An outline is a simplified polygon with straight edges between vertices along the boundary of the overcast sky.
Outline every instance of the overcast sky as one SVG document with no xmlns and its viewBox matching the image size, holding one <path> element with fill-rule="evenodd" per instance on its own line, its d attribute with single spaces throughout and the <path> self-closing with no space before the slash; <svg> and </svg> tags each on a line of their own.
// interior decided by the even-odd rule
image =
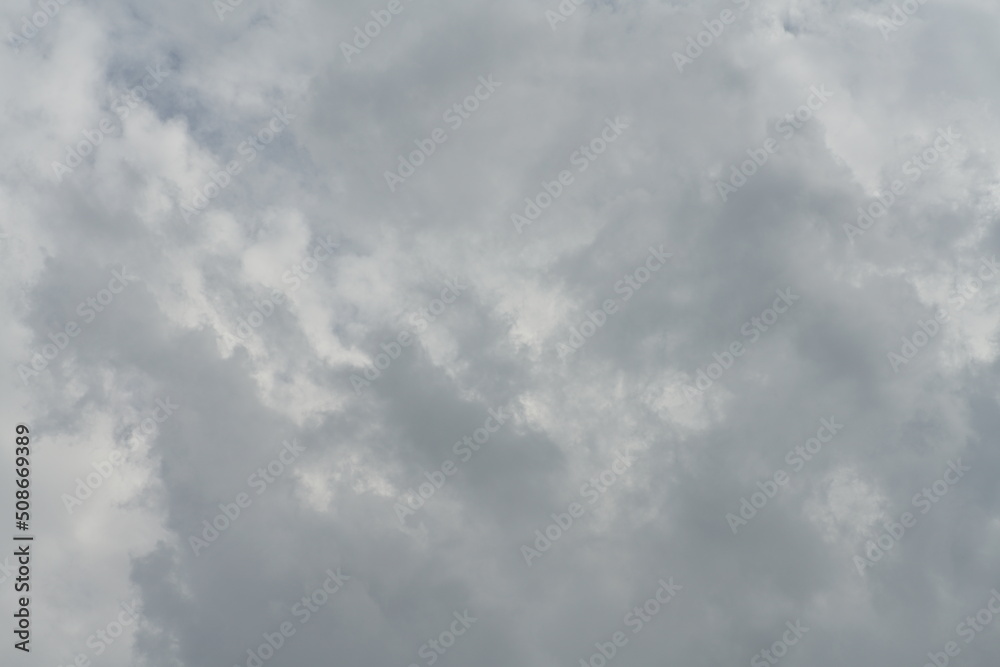
<svg viewBox="0 0 1000 667">
<path fill-rule="evenodd" d="M 10 0 L 1 8 L 0 265 L 5 316 L 1 320 L 4 512 L 13 511 L 13 425 L 33 431 L 32 655 L 4 646 L 4 664 L 205 667 L 304 665 L 542 667 L 785 665 L 791 667 L 997 665 L 1000 537 L 998 336 L 1000 8 L 994 0 L 679 0 L 243 1 Z M 6 614 L 15 606 L 9 554 L 0 575 Z"/>
</svg>

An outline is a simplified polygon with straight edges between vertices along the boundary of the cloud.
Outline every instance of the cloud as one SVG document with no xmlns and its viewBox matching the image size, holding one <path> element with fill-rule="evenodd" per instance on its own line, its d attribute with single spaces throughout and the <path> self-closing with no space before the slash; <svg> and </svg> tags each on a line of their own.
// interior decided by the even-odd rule
<svg viewBox="0 0 1000 667">
<path fill-rule="evenodd" d="M 884 35 L 894 3 L 797 1 L 424 3 L 272 2 L 146 4 L 55 0 L 45 26 L 0 57 L 5 96 L 0 163 L 0 274 L 3 278 L 4 423 L 31 426 L 35 533 L 33 651 L 46 664 L 163 665 L 455 665 L 742 664 L 771 656 L 787 665 L 924 664 L 954 639 L 965 664 L 988 664 L 989 637 L 966 644 L 957 627 L 994 595 L 999 503 L 996 480 L 998 282 L 979 274 L 998 254 L 994 34 L 1000 11 L 990 2 L 926 3 Z M 873 564 L 859 572 L 854 559 L 885 534 L 957 458 L 970 469 Z M 798 471 L 786 459 L 833 416 L 846 426 Z M 466 461 L 456 447 L 501 406 L 511 415 Z M 115 468 L 71 514 L 61 498 L 109 460 Z M 241 513 L 196 555 L 188 542 L 235 502 Z M 438 473 L 447 481 L 401 523 L 396 506 Z M 768 501 L 735 534 L 726 518 L 759 491 Z M 522 550 L 553 524 L 560 534 L 528 568 Z M 11 32 L 42 5 L 23 3 L 3 11 Z M 304 450 L 278 474 L 267 471 L 288 441 Z M 99 300 L 123 266 L 136 276 L 106 304 Z M 703 30 L 707 46 L 679 71 L 675 60 Z M 96 634 L 114 631 L 123 603 L 138 611 L 112 643 Z M 621 454 L 632 462 L 611 484 L 600 481 Z M 684 588 L 651 613 L 664 581 Z M 795 305 L 771 319 L 776 296 L 791 291 Z M 153 412 L 168 396 L 181 407 L 161 422 Z M 915 336 L 929 320 L 939 328 L 920 346 Z M 78 308 L 90 298 L 102 306 L 90 320 Z M 955 141 L 927 157 L 944 132 Z M 52 169 L 75 153 L 69 174 Z M 561 528 L 573 502 L 585 508 Z M 347 576 L 332 594 L 331 572 Z"/>
</svg>

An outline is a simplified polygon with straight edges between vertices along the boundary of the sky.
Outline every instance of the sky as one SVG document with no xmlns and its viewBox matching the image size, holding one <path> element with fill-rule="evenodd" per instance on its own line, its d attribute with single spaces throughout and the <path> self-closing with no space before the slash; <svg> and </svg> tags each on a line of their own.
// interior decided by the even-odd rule
<svg viewBox="0 0 1000 667">
<path fill-rule="evenodd" d="M 3 664 L 90 667 L 273 667 L 309 665 L 539 667 L 689 665 L 993 667 L 999 654 L 1000 451 L 999 447 L 1000 145 L 997 124 L 1000 6 L 988 0 L 507 0 L 240 1 L 12 0 L 1 8 L 0 323 L 3 512 L 14 512 L 16 424 L 31 431 L 31 653 L 18 651 L 8 631 Z M 17 605 L 13 520 L 0 561 L 5 615 Z"/>
</svg>

